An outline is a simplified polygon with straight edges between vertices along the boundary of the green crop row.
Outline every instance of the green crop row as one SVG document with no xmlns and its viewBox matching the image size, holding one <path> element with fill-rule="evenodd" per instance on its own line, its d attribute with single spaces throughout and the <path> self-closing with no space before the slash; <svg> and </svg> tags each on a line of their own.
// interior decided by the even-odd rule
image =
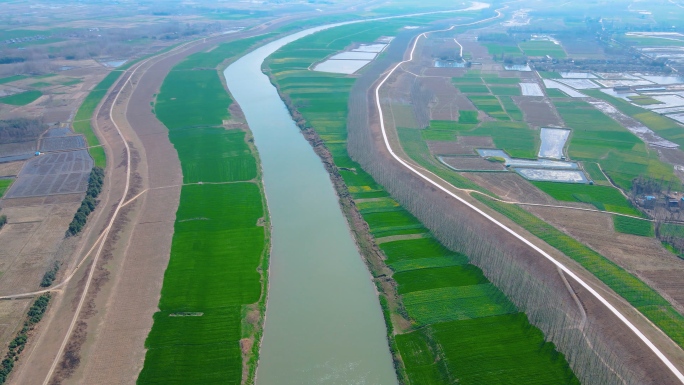
<svg viewBox="0 0 684 385">
<path fill-rule="evenodd" d="M 672 307 L 672 305 L 653 289 L 633 275 L 605 257 L 526 211 L 517 206 L 496 201 L 480 195 L 474 195 L 478 200 L 491 208 L 504 215 L 547 243 L 579 263 L 632 305 L 648 318 L 679 345 L 684 347 L 684 317 Z"/>
<path fill-rule="evenodd" d="M 13 75 L 15 76 L 3 77 L 5 78 L 0 78 L 0 84 L 3 84 L 21 80 L 28 78 L 28 76 L 24 75 Z"/>
<path fill-rule="evenodd" d="M 592 180 L 596 183 L 609 185 L 609 182 L 599 167 L 597 163 L 593 162 L 583 162 L 583 168 L 589 175 Z"/>
<path fill-rule="evenodd" d="M 482 383 L 475 379 L 481 375 L 492 383 L 507 383 L 511 377 L 529 382 L 540 376 L 548 383 L 575 383 L 572 373 L 550 344 L 544 344 L 542 333 L 529 324 L 525 316 L 502 319 L 501 314 L 518 312 L 511 302 L 483 276 L 479 268 L 469 264 L 466 256 L 449 250 L 436 240 L 419 221 L 403 208 L 355 162 L 350 159 L 346 149 L 346 125 L 348 96 L 354 80 L 342 75 L 326 74 L 308 71 L 310 65 L 354 43 L 370 42 L 381 36 L 395 33 L 397 24 L 384 22 L 369 25 L 360 31 L 358 26 L 345 26 L 317 33 L 288 45 L 270 57 L 267 62 L 273 80 L 290 103 L 302 115 L 306 126 L 315 129 L 329 150 L 361 214 L 386 257 L 386 263 L 393 271 L 404 306 L 415 327 L 439 328 L 443 325 L 464 325 L 474 319 L 490 319 L 503 330 L 515 330 L 520 327 L 536 336 L 535 340 L 519 339 L 513 345 L 502 331 L 503 340 L 491 339 L 478 349 L 497 351 L 506 362 L 513 362 L 519 354 L 523 354 L 522 362 L 534 362 L 535 366 L 508 368 L 511 372 L 501 371 L 494 360 L 469 368 L 472 375 L 462 370 L 463 360 L 455 353 L 443 354 L 436 346 L 461 346 L 464 352 L 476 348 L 463 336 L 448 331 L 431 341 L 410 339 L 416 332 L 397 336 L 399 351 L 411 384 L 446 384 L 445 378 L 462 383 Z M 450 136 L 472 128 L 477 121 L 476 111 L 465 114 L 462 122 L 432 122 L 428 130 L 398 128 L 403 148 L 413 159 L 456 185 L 482 189 L 466 179 L 440 168 L 430 153 L 421 135 L 422 130 Z M 486 328 L 474 331 L 472 343 L 476 343 L 478 333 L 487 333 Z"/>
</svg>

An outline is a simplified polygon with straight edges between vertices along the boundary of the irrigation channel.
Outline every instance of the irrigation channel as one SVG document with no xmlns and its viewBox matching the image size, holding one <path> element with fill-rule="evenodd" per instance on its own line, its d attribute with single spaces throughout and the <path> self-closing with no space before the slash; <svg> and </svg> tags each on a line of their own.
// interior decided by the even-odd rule
<svg viewBox="0 0 684 385">
<path fill-rule="evenodd" d="M 290 35 L 259 48 L 244 56 L 225 69 L 224 74 L 228 88 L 241 107 L 254 137 L 261 161 L 264 183 L 272 225 L 272 246 L 270 257 L 269 294 L 264 333 L 257 372 L 257 383 L 261 385 L 282 384 L 397 384 L 388 345 L 381 308 L 369 274 L 360 256 L 341 210 L 329 176 L 318 157 L 300 132 L 274 86 L 261 70 L 261 65 L 267 57 L 288 43 L 322 30 L 347 24 L 371 21 L 371 19 L 318 26 Z M 474 7 L 481 8 L 487 4 L 476 3 Z"/>
</svg>

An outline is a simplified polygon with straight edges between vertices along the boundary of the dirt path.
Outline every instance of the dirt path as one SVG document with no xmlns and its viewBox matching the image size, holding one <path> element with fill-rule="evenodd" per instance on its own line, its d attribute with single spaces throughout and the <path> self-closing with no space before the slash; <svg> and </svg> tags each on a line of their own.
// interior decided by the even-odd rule
<svg viewBox="0 0 684 385">
<path fill-rule="evenodd" d="M 537 246 L 532 242 L 493 217 L 478 208 L 452 191 L 455 187 L 429 171 L 419 166 L 409 159 L 405 159 L 397 155 L 388 137 L 384 122 L 380 94 L 380 89 L 383 85 L 398 68 L 404 64 L 412 61 L 417 43 L 422 37 L 427 37 L 427 33 L 423 33 L 415 39 L 409 54 L 409 58 L 395 65 L 377 84 L 374 91 L 376 106 L 379 117 L 380 128 L 386 149 L 395 161 L 403 167 L 475 212 L 517 239 L 557 266 L 562 272 L 570 278 L 604 307 L 610 311 L 613 315 L 648 347 L 651 351 L 672 373 L 680 382 L 684 383 L 684 376 L 674 363 L 629 319 L 612 304 L 613 300 L 602 295 L 577 274 L 575 273 L 575 269 L 567 266 Z M 497 10 L 498 15 L 502 14 Z M 451 29 L 457 26 L 452 26 Z"/>
</svg>

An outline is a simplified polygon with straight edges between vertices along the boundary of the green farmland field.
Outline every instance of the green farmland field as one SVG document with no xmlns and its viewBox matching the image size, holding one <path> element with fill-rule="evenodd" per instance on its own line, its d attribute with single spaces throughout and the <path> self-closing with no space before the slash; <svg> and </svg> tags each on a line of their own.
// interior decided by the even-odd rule
<svg viewBox="0 0 684 385">
<path fill-rule="evenodd" d="M 13 181 L 13 179 L 0 179 L 0 198 L 2 197 L 7 190 L 11 185 Z"/>
<path fill-rule="evenodd" d="M 401 206 L 356 163 L 349 158 L 346 149 L 346 127 L 348 95 L 354 80 L 342 75 L 326 74 L 307 71 L 311 64 L 354 43 L 374 41 L 378 36 L 395 34 L 397 23 L 374 23 L 359 33 L 357 26 L 345 26 L 320 32 L 288 45 L 267 59 L 272 80 L 302 116 L 308 126 L 317 131 L 332 154 L 348 189 L 363 217 L 387 258 L 385 262 L 393 271 L 404 306 L 414 326 L 424 329 L 396 336 L 396 344 L 403 363 L 400 373 L 405 371 L 411 384 L 478 383 L 477 377 L 485 378 L 488 383 L 507 383 L 511 377 L 532 384 L 538 376 L 548 383 L 573 384 L 577 382 L 564 359 L 549 344 L 544 344 L 542 334 L 522 316 L 508 299 L 484 277 L 479 268 L 469 264 L 466 256 L 449 250 L 436 240 L 420 222 Z M 432 121 L 426 130 L 397 128 L 405 150 L 410 156 L 456 185 L 478 187 L 460 176 L 440 170 L 427 149 L 422 132 L 446 136 L 473 132 L 478 122 L 476 112 L 462 113 L 460 122 Z M 460 346 L 463 352 L 478 349 L 497 353 L 505 363 L 520 359 L 524 362 L 536 362 L 532 367 L 497 367 L 497 359 L 465 370 L 461 366 L 467 362 L 456 351 L 438 352 L 436 346 Z M 474 320 L 490 320 L 503 330 L 508 330 L 510 334 L 495 332 L 504 339 L 486 338 L 487 329 L 468 326 Z M 455 81 L 456 86 L 472 91 L 484 89 L 480 73 L 473 73 L 473 81 Z M 519 336 L 520 328 L 536 336 L 533 341 L 520 338 L 510 345 L 511 335 Z M 508 117 L 495 97 L 489 96 L 482 103 L 494 103 L 503 116 Z M 458 333 L 450 332 L 459 328 L 473 332 L 471 342 Z M 519 125 L 509 129 L 521 135 L 533 131 Z M 430 331 L 439 330 L 439 337 L 426 336 L 428 327 Z M 394 335 L 390 333 L 390 344 L 395 344 Z M 476 342 L 480 336 L 485 340 L 484 344 Z"/>
<path fill-rule="evenodd" d="M 495 96 L 487 95 L 479 96 L 481 95 L 473 96 L 468 97 L 473 104 L 480 110 L 485 112 L 496 119 L 505 120 L 509 119 L 499 101 Z"/>
<path fill-rule="evenodd" d="M 165 273 L 159 312 L 155 314 L 153 327 L 146 341 L 147 353 L 144 366 L 138 380 L 139 384 L 154 384 L 185 383 L 190 379 L 204 383 L 239 383 L 242 375 L 242 358 L 239 345 L 242 305 L 256 303 L 261 297 L 261 276 L 256 270 L 261 264 L 265 241 L 265 228 L 255 224 L 264 215 L 261 192 L 258 185 L 249 182 L 237 184 L 183 186 L 181 194 L 181 203 L 178 209 L 169 265 Z M 201 313 L 201 316 L 172 316 L 184 312 Z"/>
<path fill-rule="evenodd" d="M 603 186 L 583 184 L 560 183 L 550 182 L 531 182 L 537 187 L 550 195 L 555 199 L 562 201 L 570 201 L 590 203 L 602 210 L 631 215 L 638 216 L 642 215 L 618 190 L 610 186 Z"/>
<path fill-rule="evenodd" d="M 634 103 L 641 106 L 647 105 L 662 104 L 664 103 L 662 102 L 661 102 L 649 96 L 640 95 L 638 96 L 629 96 L 628 98 Z"/>
<path fill-rule="evenodd" d="M 655 235 L 653 223 L 649 221 L 636 219 L 627 217 L 617 216 L 613 216 L 613 220 L 615 231 L 622 233 L 635 235 L 648 237 L 652 237 Z"/>
<path fill-rule="evenodd" d="M 521 158 L 536 158 L 539 140 L 539 135 L 537 131 L 531 130 L 524 122 L 484 122 L 476 129 L 465 132 L 460 132 L 459 135 L 470 136 L 491 136 L 494 142 L 495 146 L 504 150 L 512 157 Z"/>
<path fill-rule="evenodd" d="M 192 55 L 174 67 L 163 83 L 155 107 L 156 115 L 169 130 L 169 138 L 178 153 L 185 183 L 193 183 L 182 187 L 180 203 L 177 213 L 170 259 L 164 278 L 158 312 L 154 316 L 153 327 L 146 341 L 147 352 L 143 368 L 138 380 L 138 384 L 180 384 L 190 382 L 240 384 L 243 378 L 241 338 L 260 338 L 246 329 L 243 315 L 247 306 L 259 306 L 263 312 L 264 294 L 262 288 L 265 279 L 259 272 L 267 269 L 268 224 L 260 225 L 266 216 L 263 192 L 258 176 L 258 167 L 255 153 L 248 143 L 248 133 L 242 130 L 226 129 L 220 125 L 229 117 L 228 108 L 233 101 L 223 87 L 216 68 L 227 58 L 245 51 L 260 39 L 224 43 L 214 50 Z M 251 352 L 249 377 L 253 379 L 258 346 L 257 342 Z"/>
<path fill-rule="evenodd" d="M 554 101 L 554 105 L 568 128 L 573 130 L 568 152 L 573 159 L 600 163 L 602 168 L 615 184 L 625 190 L 631 190 L 633 179 L 642 175 L 669 180 L 674 178 L 672 165 L 667 165 L 660 160 L 656 151 L 649 150 L 645 144 L 637 137 L 612 119 L 587 103 L 580 101 Z M 596 91 L 599 95 L 604 93 Z"/>
<path fill-rule="evenodd" d="M 517 86 L 489 86 L 492 94 L 499 96 L 519 96 L 521 95 L 521 91 L 519 87 Z"/>
<path fill-rule="evenodd" d="M 659 230 L 661 234 L 668 236 L 673 236 L 677 237 L 684 238 L 684 227 L 683 225 L 679 225 L 673 224 L 665 223 L 661 225 Z"/>
<path fill-rule="evenodd" d="M 21 80 L 28 78 L 28 76 L 22 75 L 13 75 L 15 76 L 3 77 L 5 78 L 0 78 L 0 84 L 3 84 Z"/>
<path fill-rule="evenodd" d="M 42 92 L 35 90 L 27 91 L 20 93 L 8 96 L 2 97 L 0 99 L 0 103 L 21 106 L 31 103 L 37 99 L 42 96 Z"/>
<path fill-rule="evenodd" d="M 597 184 L 605 185 L 609 185 L 609 182 L 599 167 L 597 163 L 591 162 L 584 162 L 583 165 L 584 170 L 588 173 L 591 179 Z"/>
</svg>

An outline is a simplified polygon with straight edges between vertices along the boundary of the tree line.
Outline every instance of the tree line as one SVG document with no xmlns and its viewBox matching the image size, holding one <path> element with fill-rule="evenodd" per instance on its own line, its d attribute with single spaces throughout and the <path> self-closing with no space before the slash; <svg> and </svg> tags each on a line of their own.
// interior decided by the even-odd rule
<svg viewBox="0 0 684 385">
<path fill-rule="evenodd" d="M 87 221 L 88 216 L 96 207 L 99 201 L 95 200 L 101 191 L 104 179 L 104 170 L 99 167 L 94 167 L 90 174 L 86 195 L 75 215 L 66 233 L 67 237 L 76 235 L 81 232 Z"/>
<path fill-rule="evenodd" d="M 28 312 L 22 328 L 14 339 L 10 342 L 8 352 L 0 364 L 0 384 L 4 384 L 9 376 L 14 366 L 25 346 L 28 339 L 29 333 L 42 318 L 47 308 L 51 297 L 50 293 L 45 293 L 38 297 L 30 308 Z"/>
</svg>

